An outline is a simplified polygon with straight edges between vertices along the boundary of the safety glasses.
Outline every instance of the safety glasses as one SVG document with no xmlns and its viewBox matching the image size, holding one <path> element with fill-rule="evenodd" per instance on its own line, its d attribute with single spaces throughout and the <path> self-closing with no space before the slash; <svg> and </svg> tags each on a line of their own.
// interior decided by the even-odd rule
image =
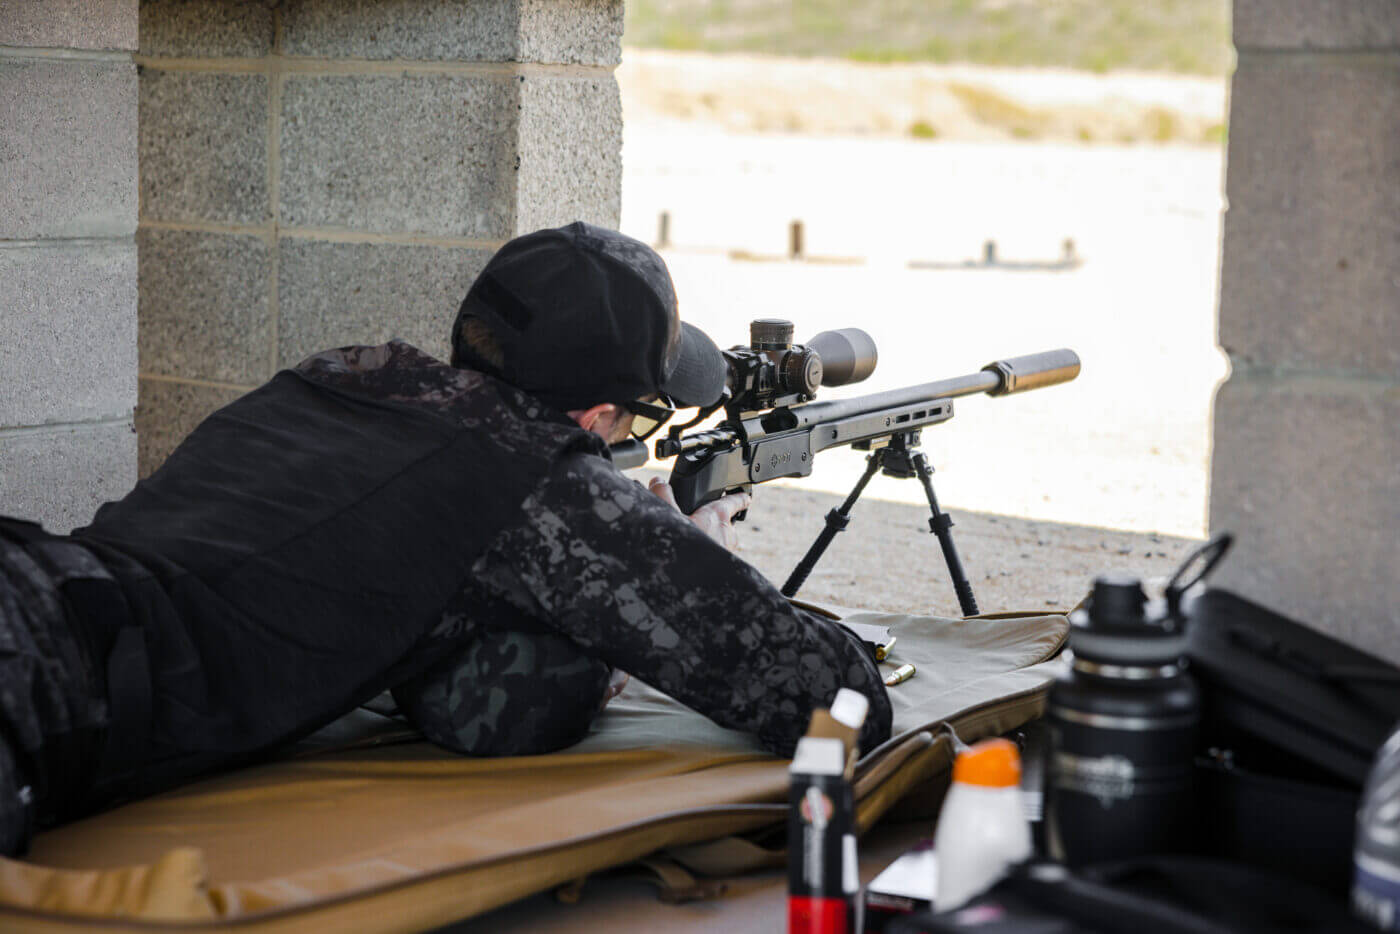
<svg viewBox="0 0 1400 934">
<path fill-rule="evenodd" d="M 642 442 L 654 434 L 675 414 L 676 410 L 665 396 L 659 396 L 655 402 L 636 400 L 622 404 L 622 408 L 634 415 L 631 430 L 631 437 Z"/>
</svg>

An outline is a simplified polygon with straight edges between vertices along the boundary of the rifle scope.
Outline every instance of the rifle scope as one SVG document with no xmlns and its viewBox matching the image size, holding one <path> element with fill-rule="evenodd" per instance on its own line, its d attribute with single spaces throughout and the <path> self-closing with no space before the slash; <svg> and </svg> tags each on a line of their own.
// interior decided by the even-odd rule
<svg viewBox="0 0 1400 934">
<path fill-rule="evenodd" d="M 724 353 L 728 371 L 729 398 L 724 407 L 733 411 L 753 411 L 811 401 L 820 386 L 837 386 L 862 381 L 874 371 L 878 356 L 874 341 L 866 332 L 854 327 L 821 332 L 804 345 L 793 344 L 793 322 L 784 319 L 766 318 L 752 321 L 750 327 L 750 346 L 735 346 Z"/>
</svg>

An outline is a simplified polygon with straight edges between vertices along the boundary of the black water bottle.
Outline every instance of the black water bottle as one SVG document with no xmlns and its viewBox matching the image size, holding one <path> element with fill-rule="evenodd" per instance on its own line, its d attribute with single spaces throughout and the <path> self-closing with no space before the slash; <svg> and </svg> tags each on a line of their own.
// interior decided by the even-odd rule
<svg viewBox="0 0 1400 934">
<path fill-rule="evenodd" d="M 1229 536 L 1220 536 L 1189 557 L 1168 586 L 1164 599 L 1149 601 L 1139 578 L 1119 573 L 1098 578 L 1085 605 L 1070 615 L 1068 665 L 1051 688 L 1047 711 L 1051 739 L 1046 774 L 1044 843 L 1051 857 L 1073 865 L 1185 850 L 1191 845 L 1194 822 L 1194 757 L 1200 717 L 1200 695 L 1184 659 L 1191 589 L 1205 577 L 1230 546 Z M 1183 583 L 1186 572 L 1204 555 L 1207 564 L 1195 578 Z"/>
</svg>

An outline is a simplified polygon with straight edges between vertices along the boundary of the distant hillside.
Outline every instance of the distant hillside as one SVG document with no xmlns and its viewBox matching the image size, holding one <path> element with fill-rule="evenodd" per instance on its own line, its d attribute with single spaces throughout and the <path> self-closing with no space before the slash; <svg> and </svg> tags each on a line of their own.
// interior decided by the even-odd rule
<svg viewBox="0 0 1400 934">
<path fill-rule="evenodd" d="M 1211 75 L 1223 75 L 1232 67 L 1233 53 L 1230 41 L 1230 0 L 627 0 L 624 43 L 633 47 L 724 52 L 744 52 L 803 57 L 836 57 L 875 62 L 959 62 L 1007 66 L 1063 67 L 1101 72 L 1122 68 Z"/>
</svg>

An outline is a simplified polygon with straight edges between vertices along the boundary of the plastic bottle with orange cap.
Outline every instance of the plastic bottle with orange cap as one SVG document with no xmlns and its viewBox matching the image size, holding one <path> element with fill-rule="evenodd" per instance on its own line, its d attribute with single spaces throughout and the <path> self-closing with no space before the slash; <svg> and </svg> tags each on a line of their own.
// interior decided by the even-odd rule
<svg viewBox="0 0 1400 934">
<path fill-rule="evenodd" d="M 935 904 L 939 912 L 956 909 L 992 886 L 1014 866 L 1030 858 L 1032 851 L 1031 836 L 1022 801 L 1020 756 L 1015 744 L 1005 739 L 987 739 L 958 754 L 953 767 L 952 784 L 941 809 L 933 843 L 938 865 Z"/>
</svg>

